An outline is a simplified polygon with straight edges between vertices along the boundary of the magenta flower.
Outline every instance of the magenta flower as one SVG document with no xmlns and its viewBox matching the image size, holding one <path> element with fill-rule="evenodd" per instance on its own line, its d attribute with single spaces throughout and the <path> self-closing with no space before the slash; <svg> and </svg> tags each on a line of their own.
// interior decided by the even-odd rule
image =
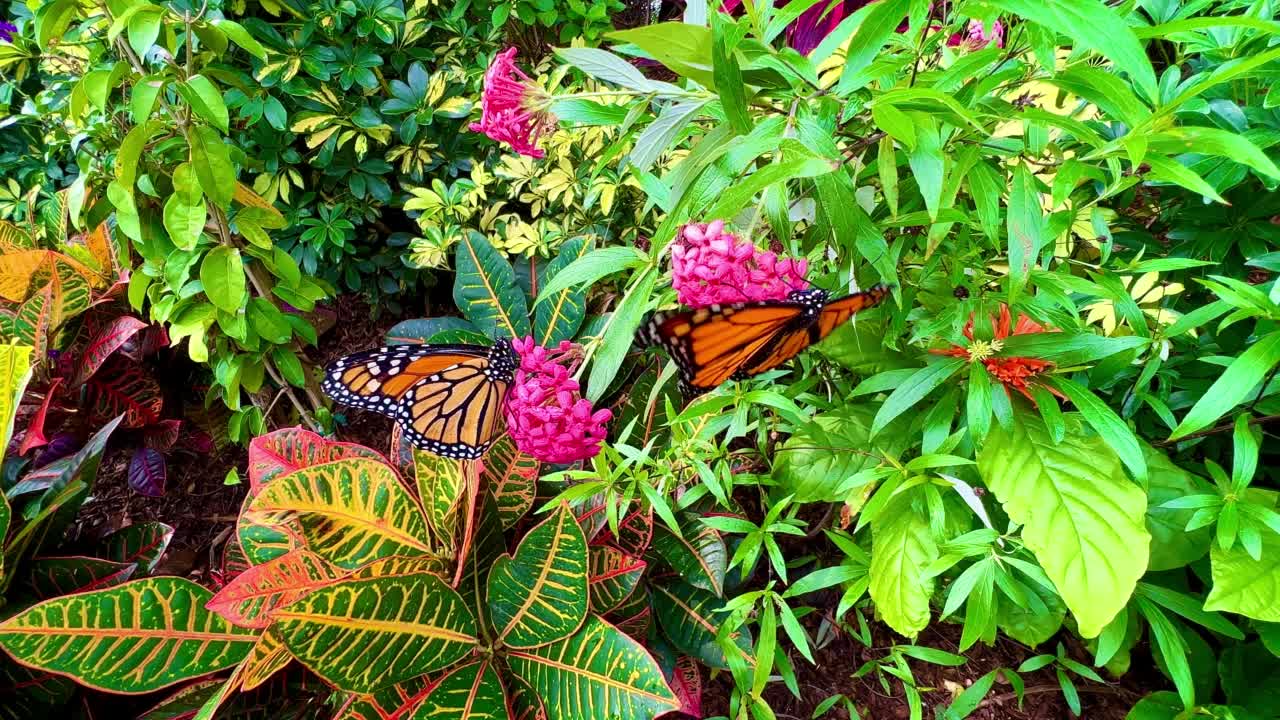
<svg viewBox="0 0 1280 720">
<path fill-rule="evenodd" d="M 16 32 L 17 34 L 18 29 L 16 25 L 8 21 L 0 20 L 0 42 L 11 43 Z"/>
<path fill-rule="evenodd" d="M 1000 48 L 1004 48 L 1004 25 L 997 19 L 993 24 L 990 35 L 986 33 L 984 21 L 974 19 L 969 22 L 965 33 L 954 33 L 948 40 L 947 44 L 951 47 L 963 46 L 967 50 L 974 51 L 982 49 L 993 42 Z"/>
<path fill-rule="evenodd" d="M 519 450 L 543 462 L 563 464 L 586 459 L 597 454 L 606 435 L 606 424 L 613 416 L 608 409 L 594 410 L 590 401 L 581 396 L 579 383 L 572 377 L 580 359 L 574 345 L 564 340 L 554 351 L 537 345 L 532 337 L 512 340 L 512 346 L 521 359 L 503 409 L 508 431 Z"/>
<path fill-rule="evenodd" d="M 724 230 L 724 221 L 717 220 L 708 224 L 690 223 L 682 229 L 680 238 L 672 246 L 673 286 L 681 303 L 694 309 L 712 305 L 784 299 L 793 291 L 807 289 L 807 259 L 780 257 L 774 252 L 762 250 L 750 242 Z"/>
<path fill-rule="evenodd" d="M 468 129 L 484 134 L 497 141 L 507 143 L 520 154 L 540 159 L 546 154 L 536 146 L 543 135 L 555 129 L 557 120 L 546 108 L 550 97 L 515 65 L 516 48 L 512 47 L 499 53 L 486 71 L 482 96 L 482 116 L 480 122 L 471 124 Z"/>
</svg>

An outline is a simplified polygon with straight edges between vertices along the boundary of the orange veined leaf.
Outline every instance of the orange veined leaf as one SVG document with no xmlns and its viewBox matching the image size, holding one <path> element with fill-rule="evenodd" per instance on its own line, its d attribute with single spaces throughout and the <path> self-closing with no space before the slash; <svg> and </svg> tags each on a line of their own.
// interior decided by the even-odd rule
<svg viewBox="0 0 1280 720">
<path fill-rule="evenodd" d="M 411 720 L 415 718 L 435 718 L 441 720 L 508 720 L 507 705 L 503 686 L 491 660 L 485 659 L 458 667 L 439 678 L 434 680 L 400 704 L 387 716 L 389 720 Z"/>
<path fill-rule="evenodd" d="M 565 504 L 557 512 L 534 528 L 522 539 L 514 556 L 504 555 L 497 559 L 488 577 L 488 608 L 500 640 L 509 647 L 518 648 L 534 647 L 561 639 L 576 631 L 587 615 L 588 606 L 586 541 L 576 519 Z"/>
<path fill-rule="evenodd" d="M 303 468 L 352 457 L 361 457 L 386 462 L 382 455 L 371 449 L 358 444 L 330 441 L 317 434 L 297 427 L 278 430 L 253 439 L 250 443 L 248 453 L 249 460 L 248 471 L 251 494 L 257 494 L 265 484 L 278 477 Z"/>
<path fill-rule="evenodd" d="M 260 686 L 287 665 L 292 656 L 275 628 L 269 628 L 258 640 L 249 656 L 240 667 L 239 672 L 241 682 L 240 687 L 241 692 L 247 692 Z"/>
<path fill-rule="evenodd" d="M 592 546 L 589 550 L 589 577 L 590 605 L 592 612 L 604 616 L 621 606 L 635 589 L 643 575 L 646 565 L 645 561 L 628 555 L 612 547 L 604 546 Z"/>
<path fill-rule="evenodd" d="M 510 435 L 504 435 L 491 446 L 483 461 L 484 465 L 483 475 L 495 498 L 504 529 L 511 529 L 531 508 L 535 499 L 536 484 L 540 467 L 539 461 L 517 449 Z"/>
<path fill-rule="evenodd" d="M 703 589 L 677 581 L 652 585 L 652 606 L 659 623 L 667 637 L 678 650 L 699 659 L 710 667 L 724 669 L 729 668 L 726 651 L 716 640 L 724 617 L 722 611 L 724 600 Z M 732 636 L 734 652 L 739 654 L 738 660 L 752 664 L 750 657 L 752 642 L 751 634 L 745 626 Z"/>
<path fill-rule="evenodd" d="M 353 578 L 399 577 L 426 573 L 434 575 L 442 579 L 447 579 L 452 568 L 451 564 L 443 558 L 426 555 L 421 556 L 393 556 L 372 562 L 349 576 Z"/>
<path fill-rule="evenodd" d="M 615 717 L 650 719 L 676 709 L 679 704 L 656 662 L 641 645 L 603 620 L 591 615 L 574 635 L 537 648 L 508 652 L 507 663 L 512 672 L 531 687 L 542 700 L 549 720 L 604 720 Z"/>
<path fill-rule="evenodd" d="M 297 527 L 308 549 L 340 568 L 355 569 L 378 559 L 395 555 L 409 556 L 431 554 L 426 522 L 421 509 L 389 465 L 365 458 L 348 458 L 298 470 L 271 482 L 250 502 L 242 521 L 277 528 Z"/>
<path fill-rule="evenodd" d="M 423 674 L 446 668 L 467 655 L 478 643 L 476 620 L 459 595 L 435 575 L 425 573 L 400 577 L 378 578 L 348 578 L 320 589 L 276 614 L 277 628 L 293 656 L 336 688 L 359 693 L 370 693 Z"/>
<path fill-rule="evenodd" d="M 0 646 L 19 662 L 32 667 L 68 675 L 86 686 L 111 692 L 130 694 L 145 693 L 237 665 L 247 656 L 256 640 L 252 631 L 236 627 L 204 608 L 212 593 L 184 578 L 159 577 L 133 581 L 113 588 L 61 597 L 39 603 L 0 624 Z"/>
<path fill-rule="evenodd" d="M 338 579 L 341 574 L 320 557 L 305 549 L 298 549 L 263 564 L 250 568 L 219 591 L 208 603 L 207 608 L 221 615 L 229 621 L 243 627 L 263 629 L 271 625 L 273 613 L 279 608 L 291 604 L 313 591 Z"/>
</svg>

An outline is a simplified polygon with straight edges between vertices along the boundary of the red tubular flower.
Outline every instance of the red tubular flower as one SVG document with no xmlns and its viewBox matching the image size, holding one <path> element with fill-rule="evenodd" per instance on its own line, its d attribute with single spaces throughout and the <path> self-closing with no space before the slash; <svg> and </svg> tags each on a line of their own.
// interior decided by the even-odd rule
<svg viewBox="0 0 1280 720">
<path fill-rule="evenodd" d="M 511 437 L 519 450 L 543 462 L 563 464 L 586 459 L 597 454 L 606 435 L 606 424 L 613 416 L 608 409 L 594 410 L 590 401 L 581 397 L 579 383 L 572 377 L 579 360 L 576 348 L 565 340 L 554 351 L 537 345 L 532 337 L 512 340 L 512 345 L 521 360 L 504 406 L 504 414 Z"/>
<path fill-rule="evenodd" d="M 692 308 L 699 308 L 711 305 L 785 299 L 792 291 L 808 289 L 808 284 L 804 277 L 807 271 L 807 259 L 780 257 L 775 253 L 761 249 L 750 242 L 724 230 L 724 221 L 717 220 L 710 223 L 691 223 L 682 228 L 679 239 L 672 245 L 673 286 L 681 303 Z"/>
<path fill-rule="evenodd" d="M 497 141 L 507 143 L 520 154 L 535 158 L 543 158 L 546 154 L 536 146 L 540 138 L 555 129 L 557 119 L 546 109 L 549 99 L 545 92 L 515 64 L 516 47 L 512 47 L 499 53 L 486 71 L 482 96 L 482 121 L 470 125 L 469 130 L 482 133 Z"/>
<path fill-rule="evenodd" d="M 992 316 L 992 341 L 975 340 L 973 332 L 974 317 L 971 315 L 962 332 L 969 342 L 967 346 L 954 345 L 950 348 L 930 351 L 936 354 L 965 358 L 973 362 L 982 362 L 990 374 L 1004 386 L 1007 393 L 1011 389 L 1016 390 L 1035 403 L 1029 391 L 1029 380 L 1049 370 L 1053 364 L 1049 361 L 1025 357 L 998 357 L 993 354 L 1002 349 L 1003 341 L 1011 335 L 1018 335 L 1053 331 L 1021 314 L 1013 321 L 1008 305 L 1002 304 L 998 318 Z M 1056 395 L 1063 396 L 1052 388 L 1047 388 Z"/>
</svg>

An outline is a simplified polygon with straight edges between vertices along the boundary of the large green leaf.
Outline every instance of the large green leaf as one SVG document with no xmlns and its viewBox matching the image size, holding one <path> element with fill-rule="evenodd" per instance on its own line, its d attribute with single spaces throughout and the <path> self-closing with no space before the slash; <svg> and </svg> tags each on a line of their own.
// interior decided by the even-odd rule
<svg viewBox="0 0 1280 720">
<path fill-rule="evenodd" d="M 690 584 L 710 591 L 719 596 L 723 595 L 728 565 L 729 553 L 720 533 L 713 528 L 704 526 L 683 536 L 678 536 L 660 524 L 653 535 L 653 549 Z"/>
<path fill-rule="evenodd" d="M 212 594 L 206 589 L 183 578 L 161 577 L 133 581 L 114 588 L 56 598 L 34 606 L 0 624 L 0 646 L 26 665 L 67 675 L 90 687 L 120 693 L 145 693 L 236 665 L 247 655 L 256 640 L 250 631 L 237 628 L 204 608 Z"/>
<path fill-rule="evenodd" d="M 938 549 L 932 534 L 927 511 L 915 502 L 918 498 L 924 504 L 917 489 L 895 495 L 871 522 L 872 544 L 869 591 L 878 611 L 888 625 L 901 634 L 912 638 L 929 623 L 929 601 L 933 591 L 934 581 L 927 567 L 938 557 Z"/>
<path fill-rule="evenodd" d="M 456 276 L 453 293 L 455 302 L 465 317 L 489 336 L 523 338 L 531 334 L 526 297 L 516 281 L 514 272 L 510 264 L 490 243 L 486 237 L 476 232 L 470 232 L 457 243 Z"/>
<path fill-rule="evenodd" d="M 566 505 L 562 505 L 555 513 L 526 534 L 513 556 L 504 555 L 495 562 L 488 578 L 488 607 L 500 640 L 509 647 L 528 648 L 559 640 L 573 633 L 582 623 L 588 608 L 588 574 L 586 542 L 580 526 Z"/>
<path fill-rule="evenodd" d="M 652 604 L 660 626 L 666 636 L 681 652 L 697 658 L 710 667 L 727 669 L 731 666 L 725 651 L 716 639 L 726 617 L 721 611 L 726 601 L 709 592 L 676 580 L 652 585 Z M 737 652 L 737 664 L 750 660 L 753 637 L 745 626 L 732 634 L 728 652 Z"/>
<path fill-rule="evenodd" d="M 219 246 L 209 251 L 204 257 L 200 265 L 199 276 L 207 296 L 214 305 L 225 312 L 234 314 L 242 311 L 246 298 L 246 286 L 245 271 L 239 250 L 231 247 Z"/>
<path fill-rule="evenodd" d="M 533 330 L 536 341 L 544 347 L 555 347 L 560 341 L 573 339 L 586 316 L 586 290 L 570 286 L 558 291 L 536 305 Z M 549 282 L 564 269 L 591 251 L 592 247 L 588 237 L 579 237 L 566 242 L 561 248 L 558 256 L 547 267 L 540 281 Z"/>
<path fill-rule="evenodd" d="M 1243 544 L 1238 542 L 1229 550 L 1224 550 L 1215 542 L 1210 550 L 1213 584 L 1203 609 L 1235 612 L 1257 620 L 1280 623 L 1280 536 L 1268 529 L 1261 531 L 1262 538 L 1260 559 L 1256 560 L 1244 549 Z"/>
<path fill-rule="evenodd" d="M 30 346 L 6 344 L 0 346 L 0 462 L 2 462 L 12 434 L 13 424 L 19 402 L 31 375 L 31 366 L 30 359 L 32 350 Z"/>
<path fill-rule="evenodd" d="M 1280 362 L 1280 331 L 1273 331 L 1254 343 L 1231 363 L 1200 398 L 1169 437 L 1174 441 L 1208 426 L 1247 398 L 1268 372 Z"/>
<path fill-rule="evenodd" d="M 276 613 L 277 628 L 289 649 L 304 665 L 338 688 L 364 694 L 451 665 L 466 655 L 478 642 L 475 619 L 458 594 L 433 574 L 422 573 L 397 577 L 374 577 L 349 579 L 324 587 Z"/>
<path fill-rule="evenodd" d="M 531 686 L 543 701 L 548 720 L 612 720 L 619 717 L 637 720 L 648 720 L 678 707 L 677 701 L 655 661 L 642 646 L 601 619 L 590 616 L 576 634 L 562 640 L 533 649 L 511 651 L 507 656 L 508 666 L 516 676 Z"/>
<path fill-rule="evenodd" d="M 1137 582 L 1147 568 L 1150 537 L 1144 525 L 1147 498 L 1140 488 L 1126 478 L 1117 455 L 1103 439 L 1089 433 L 1076 413 L 1063 416 L 1067 434 L 1056 444 L 1038 414 L 1017 413 L 1009 429 L 993 426 L 978 456 L 979 472 L 1012 520 L 1023 525 L 1022 536 L 1027 547 L 1034 553 L 1077 620 L 1081 635 L 1094 638 L 1127 602 Z"/>
<path fill-rule="evenodd" d="M 296 524 L 311 551 L 341 568 L 354 569 L 380 558 L 396 555 L 424 555 L 430 550 L 426 521 L 415 500 L 401 484 L 393 469 L 384 463 L 364 458 L 348 458 L 299 470 L 270 483 L 249 504 L 243 520 L 267 526 L 286 527 Z"/>
<path fill-rule="evenodd" d="M 1212 492 L 1212 487 L 1207 482 L 1176 465 L 1165 452 L 1144 445 L 1145 457 L 1149 470 L 1147 494 L 1148 504 L 1146 527 L 1151 536 L 1149 571 L 1162 571 L 1183 567 L 1203 557 L 1210 549 L 1212 528 L 1207 526 L 1188 531 L 1187 526 L 1196 510 L 1192 508 L 1181 509 L 1160 507 L 1162 504 L 1181 497 Z"/>
<path fill-rule="evenodd" d="M 224 209 L 228 208 L 234 195 L 236 175 L 235 169 L 230 158 L 229 148 L 212 128 L 197 126 L 192 128 L 189 136 L 190 160 L 204 194 L 218 207 Z"/>
<path fill-rule="evenodd" d="M 505 720 L 509 718 L 506 699 L 500 678 L 491 660 L 482 660 L 455 668 L 446 675 L 435 680 L 394 708 L 393 717 L 409 720 Z"/>
<path fill-rule="evenodd" d="M 474 473 L 474 463 L 440 456 L 413 448 L 412 450 L 418 494 L 425 509 L 436 551 L 449 556 L 454 554 L 457 541 L 458 523 L 464 512 L 463 505 L 467 489 L 463 471 Z"/>
<path fill-rule="evenodd" d="M 871 447 L 870 428 L 876 413 L 875 406 L 863 404 L 846 404 L 836 410 L 817 414 L 786 441 L 778 452 L 773 475 L 784 492 L 798 502 L 843 502 L 848 499 L 838 493 L 842 482 L 860 471 L 877 465 L 879 461 L 865 453 L 864 448 Z M 890 432 L 879 434 L 876 447 L 886 455 L 896 455 L 904 449 L 910 437 L 906 432 L 893 432 L 897 425 L 891 423 Z"/>
</svg>

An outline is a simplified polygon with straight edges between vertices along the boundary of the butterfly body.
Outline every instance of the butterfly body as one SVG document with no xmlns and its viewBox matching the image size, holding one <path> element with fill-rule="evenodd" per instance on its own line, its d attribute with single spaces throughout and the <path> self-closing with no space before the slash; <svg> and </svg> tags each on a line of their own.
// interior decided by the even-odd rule
<svg viewBox="0 0 1280 720">
<path fill-rule="evenodd" d="M 866 291 L 831 300 L 827 292 L 820 289 L 793 291 L 786 300 L 712 306 L 695 310 L 655 314 L 641 330 L 640 338 L 648 344 L 661 346 L 668 351 L 679 368 L 681 383 L 686 389 L 698 392 L 709 390 L 730 379 L 744 379 L 777 367 L 824 338 L 859 311 L 877 305 L 889 294 L 886 286 L 876 286 Z"/>
<path fill-rule="evenodd" d="M 413 446 L 449 458 L 470 459 L 481 457 L 503 429 L 502 405 L 518 364 L 518 357 L 508 340 L 500 340 L 490 347 L 474 345 L 399 345 L 364 351 L 340 358 L 327 366 L 321 390 L 341 404 L 394 417 Z"/>
</svg>

